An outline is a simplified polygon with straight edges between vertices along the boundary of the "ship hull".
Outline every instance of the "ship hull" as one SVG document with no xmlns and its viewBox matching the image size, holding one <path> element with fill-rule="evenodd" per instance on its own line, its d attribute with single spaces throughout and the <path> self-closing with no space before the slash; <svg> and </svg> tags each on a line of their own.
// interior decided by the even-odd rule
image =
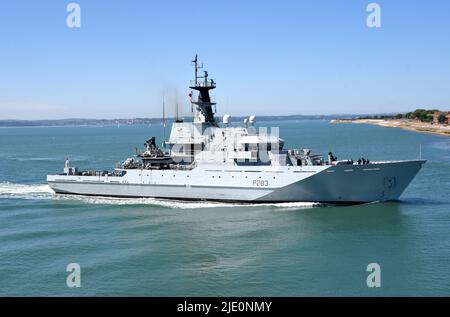
<svg viewBox="0 0 450 317">
<path fill-rule="evenodd" d="M 175 199 L 180 200 L 198 200 L 261 203 L 296 202 L 306 202 L 354 204 L 378 201 L 397 200 L 418 172 L 425 161 L 421 160 L 384 162 L 362 165 L 349 165 L 321 166 L 298 169 L 285 168 L 277 169 L 230 170 L 226 171 L 197 168 L 191 171 L 128 171 L 127 175 L 120 179 L 99 177 L 97 178 L 78 176 L 49 175 L 47 179 L 50 186 L 56 193 L 92 196 Z"/>
<path fill-rule="evenodd" d="M 339 165 L 312 176 L 308 178 L 281 188 L 257 200 L 268 201 L 274 200 L 285 201 L 297 201 L 298 197 L 302 201 L 336 203 L 363 203 L 379 201 L 387 201 L 398 200 L 404 191 L 419 171 L 424 161 L 404 161 L 402 162 L 393 162 L 377 164 L 345 166 L 347 165 Z"/>
</svg>

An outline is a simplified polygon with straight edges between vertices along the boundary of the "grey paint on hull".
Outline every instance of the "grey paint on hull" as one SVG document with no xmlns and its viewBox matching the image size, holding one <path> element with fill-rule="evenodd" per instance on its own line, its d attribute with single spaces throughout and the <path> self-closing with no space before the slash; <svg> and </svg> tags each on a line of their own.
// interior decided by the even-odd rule
<svg viewBox="0 0 450 317">
<path fill-rule="evenodd" d="M 340 203 L 359 203 L 379 201 L 397 200 L 421 168 L 425 161 L 423 160 L 415 160 L 411 161 L 404 161 L 372 164 L 366 165 L 338 165 L 330 169 L 325 170 L 304 180 L 288 185 L 258 199 L 260 201 L 273 201 L 273 200 L 290 202 L 301 201 Z"/>
</svg>

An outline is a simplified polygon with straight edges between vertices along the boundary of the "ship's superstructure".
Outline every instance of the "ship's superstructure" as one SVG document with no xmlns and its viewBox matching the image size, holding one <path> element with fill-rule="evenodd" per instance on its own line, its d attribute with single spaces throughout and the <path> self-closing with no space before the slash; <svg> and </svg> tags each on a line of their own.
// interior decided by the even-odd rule
<svg viewBox="0 0 450 317">
<path fill-rule="evenodd" d="M 190 96 L 194 113 L 192 121 L 186 122 L 177 119 L 172 125 L 170 136 L 165 143 L 167 149 L 158 149 L 154 136 L 145 142 L 143 151 L 126 160 L 112 172 L 80 171 L 76 168 L 70 167 L 68 160 L 62 174 L 47 176 L 48 183 L 56 193 L 86 195 L 121 197 L 151 197 L 171 199 L 243 202 L 294 202 L 359 203 L 390 200 L 396 201 L 426 161 L 420 160 L 374 162 L 364 159 L 357 160 L 337 160 L 330 151 L 326 160 L 320 155 L 313 155 L 309 149 L 284 150 L 284 140 L 278 137 L 277 129 L 269 130 L 255 127 L 256 117 L 252 116 L 239 125 L 232 124 L 230 116 L 225 115 L 220 122 L 215 116 L 216 104 L 211 100 L 210 91 L 216 88 L 215 80 L 210 79 L 207 71 L 199 72 L 202 68 L 196 56 L 193 62 L 195 69 L 195 75 L 190 87 L 191 91 Z M 194 102 L 192 91 L 196 91 L 197 97 Z"/>
</svg>

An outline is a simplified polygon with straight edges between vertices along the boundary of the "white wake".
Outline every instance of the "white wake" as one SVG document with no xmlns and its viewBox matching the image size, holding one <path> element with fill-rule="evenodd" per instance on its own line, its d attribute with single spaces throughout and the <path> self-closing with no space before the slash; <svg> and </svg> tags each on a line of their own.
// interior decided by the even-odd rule
<svg viewBox="0 0 450 317">
<path fill-rule="evenodd" d="M 10 198 L 33 199 L 51 199 L 55 195 L 52 189 L 46 184 L 17 184 L 8 182 L 0 183 L 0 198 Z"/>
</svg>

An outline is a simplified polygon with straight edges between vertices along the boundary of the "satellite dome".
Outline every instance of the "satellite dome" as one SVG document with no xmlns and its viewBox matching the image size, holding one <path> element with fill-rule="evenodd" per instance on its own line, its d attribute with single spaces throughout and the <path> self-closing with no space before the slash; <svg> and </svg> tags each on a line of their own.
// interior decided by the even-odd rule
<svg viewBox="0 0 450 317">
<path fill-rule="evenodd" d="M 230 125 L 231 120 L 231 116 L 227 114 L 226 113 L 223 117 L 223 123 L 228 125 L 229 123 Z"/>
</svg>

